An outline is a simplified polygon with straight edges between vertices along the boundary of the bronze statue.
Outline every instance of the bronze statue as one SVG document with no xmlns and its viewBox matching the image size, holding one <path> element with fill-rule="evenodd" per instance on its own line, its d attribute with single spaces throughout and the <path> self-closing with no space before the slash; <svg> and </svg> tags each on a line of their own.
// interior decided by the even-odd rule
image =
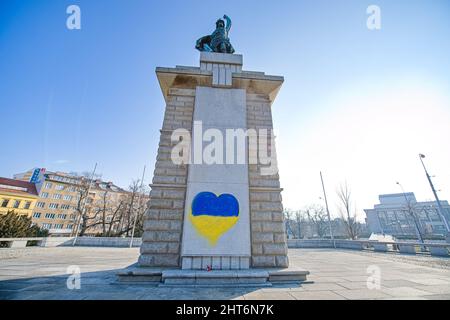
<svg viewBox="0 0 450 320">
<path fill-rule="evenodd" d="M 222 16 L 226 21 L 226 26 L 224 20 L 220 19 L 216 22 L 216 29 L 211 35 L 200 38 L 197 42 L 196 47 L 199 51 L 226 53 L 233 54 L 235 51 L 231 43 L 228 35 L 232 25 L 231 20 L 227 15 Z"/>
</svg>

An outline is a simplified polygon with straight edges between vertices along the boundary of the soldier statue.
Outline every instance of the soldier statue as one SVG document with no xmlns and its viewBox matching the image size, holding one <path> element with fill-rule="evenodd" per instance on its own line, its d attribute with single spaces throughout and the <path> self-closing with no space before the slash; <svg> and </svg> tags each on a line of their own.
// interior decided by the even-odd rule
<svg viewBox="0 0 450 320">
<path fill-rule="evenodd" d="M 228 35 L 232 25 L 231 20 L 227 15 L 222 16 L 226 21 L 226 25 L 224 20 L 220 19 L 216 22 L 216 29 L 211 35 L 200 38 L 197 42 L 196 47 L 199 51 L 213 52 L 222 53 L 226 53 L 233 54 L 235 51 L 231 43 Z"/>
</svg>

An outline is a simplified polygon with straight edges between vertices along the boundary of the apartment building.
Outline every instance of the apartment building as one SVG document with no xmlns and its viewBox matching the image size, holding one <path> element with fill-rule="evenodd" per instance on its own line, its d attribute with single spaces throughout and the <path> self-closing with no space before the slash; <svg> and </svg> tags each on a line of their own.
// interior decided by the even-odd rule
<svg viewBox="0 0 450 320">
<path fill-rule="evenodd" d="M 81 191 L 88 183 L 88 179 L 82 176 L 60 172 L 52 172 L 37 168 L 13 176 L 17 179 L 25 181 L 30 181 L 35 183 L 38 196 L 32 215 L 32 221 L 39 226 L 49 230 L 49 234 L 53 236 L 64 236 L 73 235 L 76 229 L 76 224 L 80 222 L 79 210 L 76 209 L 85 207 L 89 215 L 93 220 L 88 223 L 95 225 L 86 232 L 87 235 L 94 235 L 102 231 L 102 225 L 99 219 L 103 219 L 103 211 L 100 216 L 98 213 L 102 205 L 106 203 L 109 208 L 116 206 L 116 202 L 120 201 L 126 196 L 128 192 L 115 185 L 111 182 L 105 182 L 99 179 L 95 180 L 91 184 L 89 195 L 84 203 L 84 197 L 80 197 Z M 105 214 L 109 214 L 112 210 L 108 210 Z M 106 217 L 107 220 L 112 218 Z"/>
<path fill-rule="evenodd" d="M 38 193 L 36 189 L 35 184 L 28 182 L 14 179 L 4 178 L 0 177 L 0 215 L 6 214 L 10 211 L 14 211 L 15 214 L 31 217 L 36 204 L 38 200 Z"/>
</svg>

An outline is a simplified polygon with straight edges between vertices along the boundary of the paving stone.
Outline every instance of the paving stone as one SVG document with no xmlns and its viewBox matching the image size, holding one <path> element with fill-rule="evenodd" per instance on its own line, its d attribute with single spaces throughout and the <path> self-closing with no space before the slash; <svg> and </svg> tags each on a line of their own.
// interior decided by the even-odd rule
<svg viewBox="0 0 450 320">
<path fill-rule="evenodd" d="M 319 283 L 315 284 L 304 284 L 302 287 L 307 291 L 328 291 L 341 290 L 345 290 L 346 288 L 338 284 L 334 283 Z"/>
<path fill-rule="evenodd" d="M 411 281 L 419 284 L 428 285 L 446 285 L 450 286 L 450 281 L 438 279 L 432 278 L 424 278 L 418 279 L 420 278 L 414 278 L 416 279 L 411 279 Z"/>
<path fill-rule="evenodd" d="M 407 287 L 397 287 L 395 288 L 388 288 L 382 289 L 382 293 L 383 292 L 391 296 L 398 297 L 416 297 L 420 296 L 429 295 L 433 293 L 427 291 L 421 290 L 415 288 Z"/>
<path fill-rule="evenodd" d="M 423 285 L 417 286 L 419 285 L 414 285 L 414 288 L 425 291 L 435 294 L 450 294 L 450 286 L 448 285 Z"/>
<path fill-rule="evenodd" d="M 450 300 L 450 294 L 437 294 L 435 295 L 428 295 L 424 297 L 428 300 Z"/>
<path fill-rule="evenodd" d="M 252 293 L 244 295 L 244 299 L 247 300 L 293 300 L 295 299 L 292 294 L 291 294 L 287 292 L 269 292 L 271 293 L 261 291 L 261 292 Z"/>
<path fill-rule="evenodd" d="M 380 290 L 374 289 L 375 290 L 363 289 L 355 289 L 353 290 L 339 290 L 333 291 L 336 293 L 348 299 L 355 300 L 377 299 L 378 298 L 386 298 L 393 297 L 385 293 Z"/>
<path fill-rule="evenodd" d="M 306 291 L 302 292 L 291 292 L 291 295 L 297 300 L 347 300 L 344 297 L 334 292 L 328 291 Z"/>
<path fill-rule="evenodd" d="M 381 285 L 384 287 L 390 288 L 401 287 L 414 287 L 418 285 L 417 283 L 410 281 L 401 279 L 397 280 L 384 280 L 384 278 L 381 282 Z"/>
<path fill-rule="evenodd" d="M 429 300 L 426 298 L 427 296 L 420 297 L 414 296 L 416 297 L 392 297 L 388 298 L 374 299 L 377 300 Z"/>
<path fill-rule="evenodd" d="M 307 279 L 315 283 L 304 283 L 299 286 L 285 285 L 261 289 L 249 288 L 215 288 L 211 289 L 199 288 L 162 288 L 155 285 L 123 284 L 116 282 L 116 272 L 136 263 L 139 253 L 138 248 L 108 248 L 58 247 L 56 248 L 33 248 L 22 250 L 20 255 L 0 261 L 0 299 L 36 299 L 65 300 L 98 299 L 138 299 L 157 300 L 180 299 L 241 299 L 245 298 L 266 299 L 434 299 L 450 300 L 450 271 L 444 263 L 436 264 L 435 259 L 419 257 L 420 263 L 431 262 L 427 265 L 419 265 L 410 257 L 401 260 L 393 259 L 382 253 L 370 254 L 343 250 L 319 249 L 289 249 L 289 258 L 291 266 L 298 266 L 311 272 Z M 81 290 L 70 291 L 65 287 L 68 275 L 64 273 L 69 265 L 78 265 L 81 270 Z M 381 290 L 369 290 L 365 284 L 369 274 L 366 273 L 367 267 L 375 264 L 381 268 Z"/>
</svg>

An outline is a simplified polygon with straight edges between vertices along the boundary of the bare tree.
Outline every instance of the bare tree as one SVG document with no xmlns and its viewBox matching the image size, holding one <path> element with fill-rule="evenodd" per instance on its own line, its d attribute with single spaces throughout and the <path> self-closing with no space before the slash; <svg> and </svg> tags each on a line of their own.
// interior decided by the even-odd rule
<svg viewBox="0 0 450 320">
<path fill-rule="evenodd" d="M 114 225 L 118 222 L 117 217 L 124 204 L 124 200 L 120 199 L 117 201 L 115 192 L 111 192 L 108 190 L 100 191 L 100 198 L 94 201 L 96 191 L 98 194 L 98 190 L 93 191 L 95 180 L 101 179 L 101 175 L 96 175 L 93 178 L 91 173 L 86 172 L 81 174 L 77 174 L 78 178 L 78 182 L 76 187 L 77 197 L 77 201 L 74 209 L 76 213 L 76 218 L 75 220 L 77 228 L 75 230 L 79 236 L 84 236 L 88 232 L 95 232 L 95 230 L 100 224 L 101 228 L 100 236 L 110 236 Z"/>
<path fill-rule="evenodd" d="M 293 235 L 294 237 L 294 234 L 292 230 L 292 220 L 291 218 L 293 214 L 292 210 L 288 209 L 285 209 L 284 211 L 285 221 L 287 236 L 288 239 L 290 235 Z"/>
<path fill-rule="evenodd" d="M 357 215 L 356 211 L 353 207 L 353 201 L 351 191 L 347 183 L 345 183 L 340 185 L 337 191 L 337 195 L 339 200 L 339 210 L 340 216 L 343 221 L 345 225 L 348 236 L 353 240 L 357 239 L 360 232 L 360 225 L 357 221 Z"/>
<path fill-rule="evenodd" d="M 91 178 L 91 174 L 87 173 L 83 173 L 78 178 L 78 182 L 76 187 L 77 197 L 77 202 L 74 208 L 76 215 L 75 221 L 76 223 L 75 233 L 78 233 L 79 236 L 84 236 L 88 228 L 89 221 L 93 219 L 89 216 L 89 212 L 87 209 L 87 205 L 89 205 L 89 191 L 91 183 L 92 183 Z"/>
<path fill-rule="evenodd" d="M 129 191 L 120 190 L 118 192 L 107 189 L 98 190 L 100 189 L 93 186 L 101 176 L 97 175 L 93 178 L 91 173 L 75 174 L 78 178 L 76 189 L 77 195 L 74 210 L 76 214 L 75 219 L 76 229 L 73 231 L 80 236 L 85 236 L 88 232 L 108 237 L 115 236 L 129 236 L 136 219 L 136 236 L 140 236 L 143 232 L 144 213 L 149 196 L 146 188 L 141 186 L 141 180 L 133 180 L 129 187 Z"/>
<path fill-rule="evenodd" d="M 297 238 L 300 239 L 301 239 L 303 234 L 302 230 L 302 226 L 304 222 L 304 217 L 302 213 L 302 211 L 298 210 L 294 212 L 296 224 L 297 234 Z"/>
<path fill-rule="evenodd" d="M 309 222 L 310 222 L 317 233 L 318 237 L 323 238 L 326 234 L 328 229 L 327 222 L 327 215 L 325 210 L 323 206 L 319 205 L 310 205 L 304 209 L 304 212 Z"/>
<path fill-rule="evenodd" d="M 95 202 L 91 208 L 91 214 L 89 220 L 93 221 L 92 223 L 88 224 L 87 229 L 94 229 L 99 225 L 101 225 L 101 236 L 107 237 L 111 236 L 113 230 L 113 226 L 119 222 L 118 215 L 121 211 L 126 202 L 126 200 L 122 193 L 118 193 L 107 191 L 102 192 L 99 200 Z M 92 216 L 92 211 L 94 213 Z"/>
<path fill-rule="evenodd" d="M 140 236 L 143 232 L 143 227 L 144 215 L 148 199 L 149 199 L 148 192 L 145 186 L 141 188 L 141 180 L 132 180 L 132 181 L 129 187 L 129 191 L 124 203 L 124 205 L 120 212 L 119 219 L 118 227 L 116 233 L 119 236 L 124 235 L 129 236 L 131 231 L 132 231 L 135 219 L 136 219 L 136 225 L 135 236 Z"/>
</svg>

